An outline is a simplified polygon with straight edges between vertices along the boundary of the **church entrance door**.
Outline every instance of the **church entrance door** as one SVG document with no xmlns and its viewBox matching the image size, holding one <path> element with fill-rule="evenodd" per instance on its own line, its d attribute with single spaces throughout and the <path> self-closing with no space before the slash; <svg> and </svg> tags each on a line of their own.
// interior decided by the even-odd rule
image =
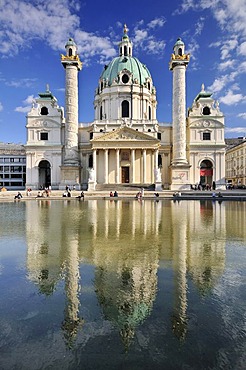
<svg viewBox="0 0 246 370">
<path fill-rule="evenodd" d="M 129 167 L 122 167 L 122 183 L 129 183 Z"/>
<path fill-rule="evenodd" d="M 207 184 L 211 186 L 212 185 L 213 173 L 213 164 L 208 160 L 204 160 L 201 162 L 200 169 L 200 183 L 202 186 L 206 186 Z"/>
<path fill-rule="evenodd" d="M 42 187 L 44 188 L 47 187 L 51 185 L 51 168 L 50 163 L 46 160 L 42 160 L 39 164 L 39 187 L 43 186 Z"/>
</svg>

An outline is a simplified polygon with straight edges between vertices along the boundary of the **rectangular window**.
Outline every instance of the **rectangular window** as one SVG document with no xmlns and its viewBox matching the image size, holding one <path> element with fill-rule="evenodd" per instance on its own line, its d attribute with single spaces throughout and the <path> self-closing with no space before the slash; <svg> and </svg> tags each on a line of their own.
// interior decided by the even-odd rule
<svg viewBox="0 0 246 370">
<path fill-rule="evenodd" d="M 204 132 L 203 135 L 203 140 L 211 140 L 211 133 L 207 132 Z"/>
<path fill-rule="evenodd" d="M 47 132 L 44 132 L 40 133 L 40 140 L 48 140 L 48 133 Z"/>
<path fill-rule="evenodd" d="M 15 175 L 11 175 L 11 179 L 13 179 L 22 178 L 22 174 L 13 174 Z M 6 175 L 5 177 L 7 177 Z"/>
<path fill-rule="evenodd" d="M 161 133 L 157 133 L 157 136 L 158 140 L 161 140 Z"/>
</svg>

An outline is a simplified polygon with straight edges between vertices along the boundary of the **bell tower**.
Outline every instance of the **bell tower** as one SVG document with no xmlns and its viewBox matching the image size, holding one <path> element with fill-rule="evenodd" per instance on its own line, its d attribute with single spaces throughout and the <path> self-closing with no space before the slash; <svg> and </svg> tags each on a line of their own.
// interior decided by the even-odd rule
<svg viewBox="0 0 246 370">
<path fill-rule="evenodd" d="M 169 68 L 173 73 L 172 112 L 172 116 L 173 126 L 172 130 L 173 134 L 173 147 L 171 167 L 172 174 L 171 189 L 174 190 L 184 190 L 190 188 L 189 173 L 190 166 L 188 163 L 186 152 L 186 69 L 189 63 L 190 55 L 185 53 L 185 46 L 182 40 L 178 38 L 173 48 L 173 53 L 171 56 L 171 60 L 169 64 Z"/>
<path fill-rule="evenodd" d="M 73 39 L 71 37 L 65 45 L 66 55 L 61 55 L 61 62 L 66 72 L 65 91 L 65 114 L 66 118 L 65 123 L 65 131 L 64 135 L 65 141 L 64 145 L 63 162 L 61 167 L 62 177 L 62 188 L 66 185 L 74 185 L 80 183 L 80 172 L 78 148 L 78 72 L 83 68 L 77 50 L 77 46 Z"/>
</svg>

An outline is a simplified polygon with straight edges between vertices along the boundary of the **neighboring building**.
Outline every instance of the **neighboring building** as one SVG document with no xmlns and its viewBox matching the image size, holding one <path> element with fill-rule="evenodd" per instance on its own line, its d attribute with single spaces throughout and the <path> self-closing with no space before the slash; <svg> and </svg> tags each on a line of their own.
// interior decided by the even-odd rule
<svg viewBox="0 0 246 370">
<path fill-rule="evenodd" d="M 7 143 L 0 143 L 0 188 L 5 188 L 9 190 L 25 189 L 26 179 L 26 157 L 25 148 L 23 145 L 10 143 L 6 144 Z"/>
<path fill-rule="evenodd" d="M 227 144 L 226 153 L 226 180 L 228 185 L 239 188 L 246 186 L 246 137 L 241 137 L 237 139 L 226 139 L 226 146 Z"/>
<path fill-rule="evenodd" d="M 165 188 L 180 190 L 190 189 L 191 184 L 209 184 L 216 183 L 217 188 L 225 188 L 225 161 L 224 118 L 217 103 L 211 98 L 212 94 L 205 91 L 203 86 L 186 115 L 186 85 L 185 76 L 190 57 L 185 51 L 185 46 L 180 38 L 175 43 L 169 66 L 173 74 L 173 122 L 169 124 L 158 123 L 156 116 L 156 90 L 149 70 L 133 54 L 133 45 L 127 34 L 126 25 L 119 47 L 119 55 L 104 67 L 96 89 L 94 102 L 95 118 L 91 124 L 78 124 L 78 72 L 83 68 L 74 41 L 70 38 L 66 45 L 66 55 L 62 55 L 61 62 L 65 70 L 66 80 L 65 84 L 66 98 L 66 117 L 48 87 L 45 93 L 41 93 L 27 116 L 27 141 L 26 145 L 27 167 L 27 187 L 36 188 L 50 185 L 54 188 L 64 189 L 66 185 L 92 190 L 110 187 L 114 189 L 122 185 L 145 187 L 154 186 L 157 191 Z"/>
</svg>

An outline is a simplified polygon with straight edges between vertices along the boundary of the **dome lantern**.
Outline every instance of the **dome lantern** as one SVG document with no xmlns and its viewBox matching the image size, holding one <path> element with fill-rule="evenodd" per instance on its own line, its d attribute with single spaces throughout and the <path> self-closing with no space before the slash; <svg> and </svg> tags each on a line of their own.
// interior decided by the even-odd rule
<svg viewBox="0 0 246 370">
<path fill-rule="evenodd" d="M 127 57 L 128 56 L 132 56 L 132 43 L 130 39 L 129 38 L 128 33 L 128 29 L 125 23 L 123 31 L 123 35 L 120 43 L 119 44 L 119 56 L 123 56 Z"/>
</svg>

